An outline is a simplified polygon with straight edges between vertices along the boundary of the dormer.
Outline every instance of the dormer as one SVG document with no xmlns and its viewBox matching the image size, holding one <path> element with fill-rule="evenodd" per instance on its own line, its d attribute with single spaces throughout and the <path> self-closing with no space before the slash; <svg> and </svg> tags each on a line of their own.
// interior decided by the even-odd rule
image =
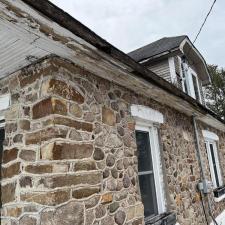
<svg viewBox="0 0 225 225">
<path fill-rule="evenodd" d="M 206 63 L 204 59 L 200 53 L 195 47 L 187 36 L 183 35 L 184 36 L 170 37 L 166 37 L 152 43 L 127 54 L 131 57 L 136 61 L 142 64 L 155 73 L 169 82 L 174 84 L 175 86 L 179 88 L 202 104 L 205 104 L 204 98 L 203 91 L 202 87 L 210 83 L 210 78 Z"/>
</svg>

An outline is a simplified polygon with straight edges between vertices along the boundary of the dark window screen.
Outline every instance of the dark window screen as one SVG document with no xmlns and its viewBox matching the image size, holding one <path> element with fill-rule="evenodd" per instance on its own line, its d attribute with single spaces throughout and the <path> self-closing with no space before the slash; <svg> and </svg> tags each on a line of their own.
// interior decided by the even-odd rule
<svg viewBox="0 0 225 225">
<path fill-rule="evenodd" d="M 153 169 L 151 152 L 150 143 L 149 132 L 141 131 L 137 130 L 139 131 L 136 131 L 136 136 L 138 155 L 138 163 L 139 181 L 140 189 L 141 193 L 142 201 L 144 205 L 144 211 L 145 217 L 148 217 L 153 216 L 158 214 L 158 209 L 156 195 L 154 176 Z"/>
</svg>

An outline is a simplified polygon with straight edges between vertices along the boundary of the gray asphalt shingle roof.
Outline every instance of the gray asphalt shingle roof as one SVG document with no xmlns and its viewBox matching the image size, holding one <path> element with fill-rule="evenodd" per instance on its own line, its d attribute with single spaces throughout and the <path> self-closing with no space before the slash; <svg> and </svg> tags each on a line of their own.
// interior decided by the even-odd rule
<svg viewBox="0 0 225 225">
<path fill-rule="evenodd" d="M 138 62 L 142 60 L 146 59 L 159 54 L 173 49 L 179 47 L 179 46 L 183 40 L 188 36 L 185 35 L 181 35 L 183 36 L 169 37 L 165 37 L 149 44 L 133 51 L 127 54 L 136 61 Z"/>
</svg>

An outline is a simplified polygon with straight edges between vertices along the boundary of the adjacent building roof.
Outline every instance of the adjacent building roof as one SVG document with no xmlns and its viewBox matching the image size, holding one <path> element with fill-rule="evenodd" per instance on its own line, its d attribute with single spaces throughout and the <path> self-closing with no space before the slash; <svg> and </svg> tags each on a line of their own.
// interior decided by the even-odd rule
<svg viewBox="0 0 225 225">
<path fill-rule="evenodd" d="M 158 55 L 164 52 L 170 51 L 170 50 L 178 48 L 184 39 L 188 37 L 185 35 L 181 35 L 183 36 L 169 37 L 165 37 L 149 44 L 133 51 L 127 54 L 131 57 L 136 61 L 139 62 L 145 59 L 150 58 L 154 56 Z"/>
</svg>

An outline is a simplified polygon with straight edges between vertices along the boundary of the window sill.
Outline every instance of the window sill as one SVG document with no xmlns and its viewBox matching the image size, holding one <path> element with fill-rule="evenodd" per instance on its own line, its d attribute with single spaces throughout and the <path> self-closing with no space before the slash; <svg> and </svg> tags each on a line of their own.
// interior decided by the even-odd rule
<svg viewBox="0 0 225 225">
<path fill-rule="evenodd" d="M 214 201 L 217 202 L 219 202 L 225 199 L 225 194 L 221 195 L 223 196 L 218 197 L 214 197 Z"/>
<path fill-rule="evenodd" d="M 214 196 L 215 202 L 219 202 L 225 198 L 225 186 L 221 186 L 223 187 L 220 187 L 214 190 L 213 193 L 214 191 Z"/>
<path fill-rule="evenodd" d="M 159 215 L 158 215 L 154 217 L 150 218 L 145 221 L 145 225 L 175 225 L 177 221 L 176 218 L 176 214 L 174 213 L 164 213 Z"/>
</svg>

